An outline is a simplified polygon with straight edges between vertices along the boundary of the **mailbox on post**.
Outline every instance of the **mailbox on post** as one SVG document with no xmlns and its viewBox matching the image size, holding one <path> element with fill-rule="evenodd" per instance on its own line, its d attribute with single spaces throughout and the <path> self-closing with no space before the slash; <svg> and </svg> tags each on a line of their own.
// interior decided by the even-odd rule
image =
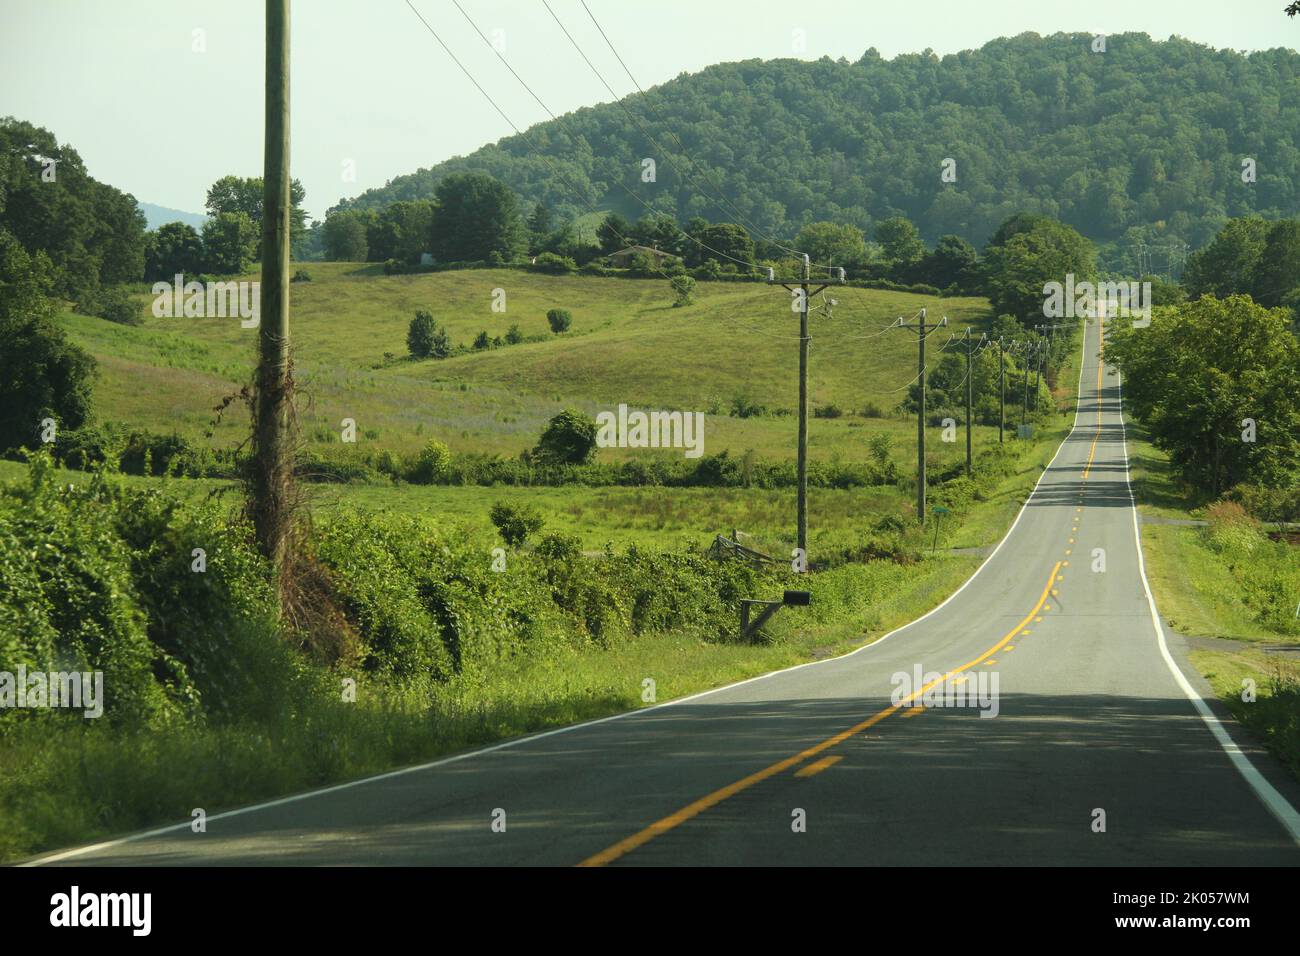
<svg viewBox="0 0 1300 956">
<path fill-rule="evenodd" d="M 745 599 L 740 600 L 740 635 L 742 640 L 749 641 L 766 622 L 783 606 L 807 606 L 811 604 L 811 592 L 804 590 L 785 590 L 781 601 L 769 601 Z M 750 615 L 752 606 L 759 606 L 763 608 L 751 622 Z"/>
</svg>

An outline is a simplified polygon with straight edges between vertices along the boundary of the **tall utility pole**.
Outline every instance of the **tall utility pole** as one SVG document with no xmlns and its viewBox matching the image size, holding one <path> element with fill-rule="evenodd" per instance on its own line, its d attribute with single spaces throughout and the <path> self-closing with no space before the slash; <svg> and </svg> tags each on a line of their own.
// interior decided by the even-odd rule
<svg viewBox="0 0 1300 956">
<path fill-rule="evenodd" d="M 972 472 L 972 407 L 973 401 L 972 392 L 973 386 L 972 375 L 973 353 L 983 346 L 985 338 L 982 334 L 979 342 L 972 342 L 970 338 L 970 329 L 967 327 L 961 340 L 961 346 L 966 355 L 966 371 L 965 382 L 966 386 L 965 407 L 966 451 L 966 472 L 969 477 Z"/>
<path fill-rule="evenodd" d="M 1005 350 L 1005 336 L 998 336 L 1000 378 L 999 385 L 1000 398 L 999 413 L 999 443 L 1004 443 L 1005 421 L 1005 360 L 1004 356 Z"/>
<path fill-rule="evenodd" d="M 923 307 L 919 314 L 919 322 L 915 324 L 905 323 L 901 317 L 897 321 L 898 327 L 911 330 L 918 335 L 918 371 L 919 393 L 917 427 L 917 513 L 918 521 L 923 525 L 925 521 L 926 485 L 925 442 L 925 418 L 926 372 L 925 345 L 926 338 L 936 330 L 947 326 L 948 322 L 946 315 L 937 324 L 927 325 L 927 311 Z"/>
<path fill-rule="evenodd" d="M 1029 370 L 1032 354 L 1035 350 L 1035 345 L 1031 342 L 1025 342 L 1025 358 L 1023 372 L 1022 419 L 1021 425 L 1024 426 L 1027 422 L 1028 398 L 1029 394 L 1028 387 Z"/>
<path fill-rule="evenodd" d="M 259 350 L 254 417 L 251 509 L 259 549 L 272 565 L 277 577 L 277 591 L 283 599 L 283 574 L 288 550 L 293 473 L 292 420 L 292 383 L 289 344 L 289 291 L 288 276 L 290 239 L 289 112 L 289 0 L 265 0 L 265 121 Z"/>
<path fill-rule="evenodd" d="M 1041 381 L 1041 372 L 1050 356 L 1054 340 L 1055 331 L 1062 329 L 1070 329 L 1072 325 L 1061 323 L 1044 323 L 1035 325 L 1034 328 L 1041 336 L 1045 331 L 1048 339 L 1039 364 L 1034 396 L 1035 406 L 1038 392 L 1037 383 Z"/>
<path fill-rule="evenodd" d="M 800 317 L 798 441 L 797 462 L 797 547 L 802 558 L 802 568 L 807 569 L 807 419 L 808 405 L 807 374 L 809 339 L 808 317 L 810 297 L 819 293 L 827 287 L 828 283 L 823 283 L 810 293 L 810 259 L 805 253 L 803 260 L 801 281 L 797 287 L 781 283 L 795 297 L 791 307 L 797 306 Z M 844 282 L 844 270 L 839 268 L 839 280 Z M 769 281 L 774 281 L 774 273 L 769 268 Z"/>
</svg>

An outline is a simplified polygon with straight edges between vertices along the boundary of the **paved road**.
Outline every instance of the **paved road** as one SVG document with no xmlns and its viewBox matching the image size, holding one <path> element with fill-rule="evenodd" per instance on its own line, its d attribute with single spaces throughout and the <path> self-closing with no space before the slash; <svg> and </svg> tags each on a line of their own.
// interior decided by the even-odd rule
<svg viewBox="0 0 1300 956">
<path fill-rule="evenodd" d="M 1077 423 L 1005 541 L 961 591 L 934 612 L 852 655 L 795 668 L 676 703 L 536 737 L 399 773 L 210 819 L 207 834 L 193 834 L 187 825 L 66 855 L 69 864 L 842 864 L 1210 864 L 1300 864 L 1295 787 L 1266 760 L 1230 755 L 1191 699 L 1200 677 L 1177 678 L 1178 640 L 1159 634 L 1141 573 L 1122 431 L 1118 378 L 1098 363 L 1100 331 L 1093 323 L 1086 333 Z M 893 674 L 941 674 L 929 693 L 997 687 L 997 717 L 981 718 L 979 707 L 895 706 Z M 506 832 L 493 832 L 492 813 L 504 809 Z M 1096 549 L 1105 549 L 1105 571 L 1093 571 Z"/>
</svg>

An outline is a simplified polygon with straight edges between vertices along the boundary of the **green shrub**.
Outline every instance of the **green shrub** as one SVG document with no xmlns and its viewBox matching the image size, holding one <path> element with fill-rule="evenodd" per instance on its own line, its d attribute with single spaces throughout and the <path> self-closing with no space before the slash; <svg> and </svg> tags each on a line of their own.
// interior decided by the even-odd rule
<svg viewBox="0 0 1300 956">
<path fill-rule="evenodd" d="M 594 420 L 577 410 L 566 409 L 549 421 L 533 451 L 533 456 L 542 464 L 579 464 L 587 462 L 594 453 L 596 444 L 596 425 Z"/>
<path fill-rule="evenodd" d="M 139 304 L 132 300 L 125 287 L 119 285 L 101 289 L 84 299 L 78 306 L 78 312 L 99 317 L 118 324 L 129 325 L 140 325 L 143 321 Z"/>
<path fill-rule="evenodd" d="M 680 273 L 671 278 L 670 285 L 676 297 L 673 303 L 674 308 L 691 304 L 696 286 L 695 278 Z"/>
<path fill-rule="evenodd" d="M 521 547 L 529 536 L 539 531 L 544 524 L 544 519 L 536 509 L 528 505 L 515 506 L 503 503 L 495 503 L 490 510 L 490 519 L 507 545 L 514 547 Z"/>
<path fill-rule="evenodd" d="M 568 310 L 560 309 L 552 309 L 547 312 L 547 320 L 552 332 L 556 334 L 559 334 L 569 330 L 572 323 L 572 318 L 571 314 Z"/>
<path fill-rule="evenodd" d="M 574 259 L 549 252 L 542 252 L 536 258 L 532 265 L 534 271 L 553 274 L 566 274 L 576 272 L 578 267 Z"/>
<path fill-rule="evenodd" d="M 407 338 L 408 352 L 413 358 L 420 359 L 430 357 L 434 351 L 436 331 L 437 327 L 430 312 L 423 310 L 418 310 L 409 324 Z"/>
<path fill-rule="evenodd" d="M 447 444 L 432 438 L 408 465 L 405 476 L 408 481 L 418 484 L 435 484 L 446 477 L 451 461 L 451 454 Z"/>
</svg>

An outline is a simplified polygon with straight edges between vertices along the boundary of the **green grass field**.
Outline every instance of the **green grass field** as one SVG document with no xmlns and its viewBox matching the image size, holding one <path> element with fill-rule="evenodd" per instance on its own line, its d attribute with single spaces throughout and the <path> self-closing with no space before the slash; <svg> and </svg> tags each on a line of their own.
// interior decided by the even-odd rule
<svg viewBox="0 0 1300 956">
<path fill-rule="evenodd" d="M 661 632 L 612 646 L 505 661 L 469 680 L 452 679 L 429 697 L 403 697 L 388 687 L 374 696 L 383 706 L 312 709 L 310 726 L 198 725 L 126 740 L 110 729 L 71 728 L 66 739 L 34 734 L 15 738 L 0 761 L 0 860 L 183 817 L 200 797 L 211 811 L 369 773 L 514 735 L 642 706 L 642 680 L 654 677 L 660 701 L 858 647 L 934 607 L 974 571 L 982 557 L 946 549 L 990 546 L 1001 537 L 1070 425 L 1069 415 L 1052 416 L 1034 442 L 1015 442 L 1014 470 L 941 533 L 936 551 L 909 565 L 885 560 L 840 565 L 808 577 L 817 600 L 801 613 L 778 615 L 755 645 L 710 641 Z M 662 281 L 541 277 L 503 270 L 386 278 L 369 267 L 311 264 L 312 282 L 293 285 L 299 379 L 315 405 L 304 410 L 305 438 L 354 416 L 361 439 L 404 453 L 437 436 L 457 450 L 516 454 L 533 443 L 547 417 L 567 403 L 592 411 L 618 404 L 709 412 L 737 395 L 773 407 L 793 407 L 797 348 L 785 293 L 754 285 L 701 284 L 699 305 L 674 310 Z M 379 483 L 307 487 L 314 525 L 357 509 L 418 513 L 477 537 L 491 528 L 487 512 L 496 501 L 529 503 L 544 515 L 547 529 L 575 534 L 587 551 L 631 545 L 665 549 L 706 546 L 716 532 L 747 531 L 750 544 L 787 561 L 794 531 L 794 491 L 742 488 L 425 486 Z M 136 328 L 65 314 L 65 327 L 101 362 L 95 397 L 98 418 L 200 438 L 216 404 L 251 376 L 254 335 L 232 319 L 153 319 Z M 871 402 L 891 410 L 915 372 L 915 338 L 903 332 L 853 339 L 923 306 L 950 317 L 957 329 L 987 320 L 986 303 L 844 289 L 834 319 L 813 319 L 812 402 L 856 410 Z M 453 341 L 470 341 L 480 327 L 499 335 L 517 321 L 528 336 L 541 334 L 551 305 L 572 309 L 575 329 L 565 337 L 437 362 L 385 362 L 384 352 L 403 353 L 406 323 L 416 307 L 428 307 L 452 329 Z M 883 515 L 910 513 L 912 492 L 905 480 L 896 486 L 809 491 L 810 557 L 856 545 Z M 851 415 L 810 421 L 813 457 L 866 456 L 867 436 L 887 431 L 905 476 L 914 462 L 914 419 Z M 794 456 L 794 416 L 735 419 L 724 415 L 707 418 L 706 452 L 751 450 L 774 459 Z M 229 481 L 119 476 L 131 486 L 166 484 L 170 494 L 191 500 L 218 493 L 236 509 L 239 490 Z M 1073 409 L 1078 351 L 1061 372 L 1057 405 Z M 956 460 L 965 443 L 944 444 L 931 428 L 930 451 L 937 463 Z M 316 737 L 322 721 L 348 746 L 322 754 Z M 506 287 L 510 312 L 496 316 L 486 307 L 493 287 Z M 232 445 L 242 437 L 242 420 L 219 428 L 213 444 Z M 0 461 L 0 482 L 23 479 L 27 465 Z M 86 483 L 86 473 L 58 470 L 57 481 Z M 997 439 L 994 429 L 979 429 L 978 445 Z"/>
<path fill-rule="evenodd" d="M 344 417 L 357 422 L 358 443 L 408 453 L 435 436 L 457 451 L 515 455 L 533 445 L 548 419 L 567 405 L 593 413 L 625 403 L 634 408 L 705 412 L 705 453 L 752 450 L 765 459 L 790 459 L 794 455 L 797 399 L 797 321 L 786 290 L 761 284 L 699 283 L 695 305 L 674 309 L 666 280 L 549 276 L 513 270 L 476 270 L 387 277 L 375 264 L 307 263 L 312 280 L 292 287 L 292 326 L 303 438 L 310 443 L 337 440 Z M 830 318 L 814 313 L 811 319 L 810 405 L 837 405 L 847 413 L 841 418 L 815 418 L 810 427 L 810 455 L 815 459 L 864 459 L 871 434 L 892 434 L 901 464 L 915 427 L 895 409 L 916 373 L 916 338 L 902 330 L 873 334 L 897 318 L 927 307 L 932 318 L 948 315 L 951 333 L 984 326 L 991 312 L 985 299 L 936 297 L 837 287 L 828 293 L 839 301 Z M 144 325 L 130 328 L 71 313 L 61 317 L 72 338 L 98 358 L 101 372 L 95 389 L 96 417 L 201 438 L 218 402 L 251 380 L 256 334 L 233 318 L 154 318 L 149 291 L 139 287 Z M 439 360 L 406 360 L 406 329 L 417 308 L 429 309 L 457 344 L 470 344 L 481 329 L 500 337 L 515 323 L 526 336 L 550 335 L 545 313 L 556 306 L 573 312 L 572 330 L 549 339 Z M 788 413 L 740 419 L 727 414 L 737 397 Z M 601 456 L 682 455 L 680 451 L 607 449 Z M 940 462 L 956 460 L 963 448 L 934 441 L 932 450 Z M 220 447 L 240 438 L 238 425 L 220 428 L 210 441 Z M 505 313 L 491 311 L 495 288 L 505 290 Z M 976 427 L 976 443 L 996 440 L 996 428 Z M 885 412 L 880 418 L 858 414 L 871 404 Z"/>
</svg>

